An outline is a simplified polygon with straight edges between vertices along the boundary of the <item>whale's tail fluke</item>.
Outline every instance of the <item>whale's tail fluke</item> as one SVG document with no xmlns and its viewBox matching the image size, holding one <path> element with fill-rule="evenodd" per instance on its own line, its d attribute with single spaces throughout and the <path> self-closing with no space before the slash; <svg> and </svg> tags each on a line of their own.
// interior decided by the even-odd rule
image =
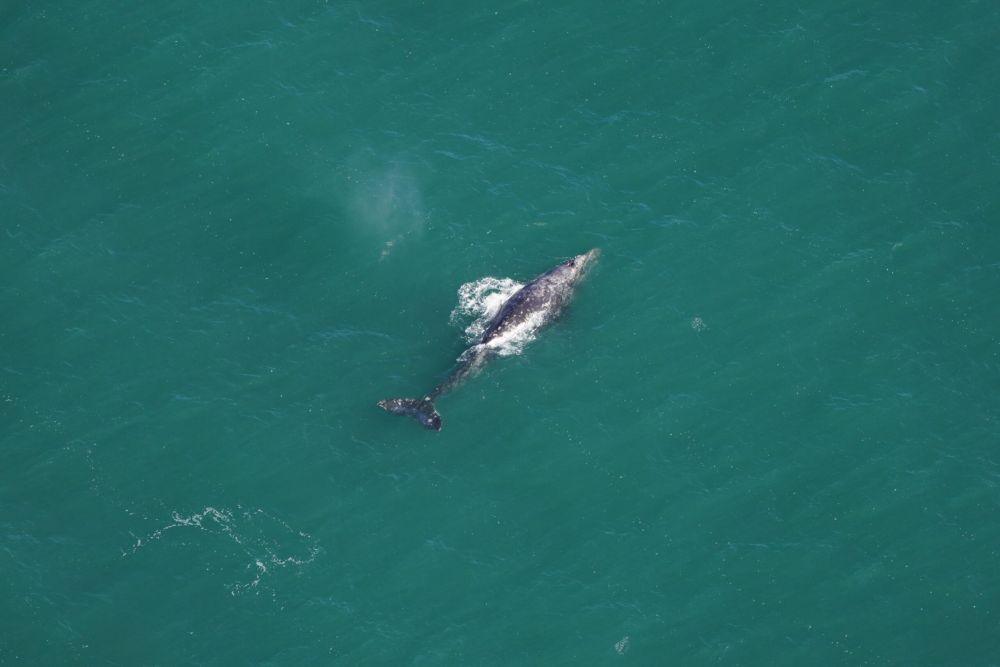
<svg viewBox="0 0 1000 667">
<path fill-rule="evenodd" d="M 442 424 L 441 416 L 436 410 L 430 398 L 417 399 L 393 398 L 379 401 L 377 405 L 390 413 L 411 416 L 418 420 L 425 428 L 440 432 Z"/>
</svg>

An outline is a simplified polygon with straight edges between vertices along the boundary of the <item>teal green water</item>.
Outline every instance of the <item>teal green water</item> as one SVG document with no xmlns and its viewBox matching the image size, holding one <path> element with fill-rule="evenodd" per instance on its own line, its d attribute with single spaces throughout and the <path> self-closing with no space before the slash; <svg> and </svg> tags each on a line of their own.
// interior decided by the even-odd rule
<svg viewBox="0 0 1000 667">
<path fill-rule="evenodd" d="M 1000 180 L 1000 9 L 992 2 L 626 3 L 203 2 L 142 3 L 96 0 L 77 3 L 7 3 L 0 10 L 0 665 L 996 665 L 1000 663 L 1000 244 L 997 191 Z M 567 316 L 517 356 L 503 359 L 438 404 L 446 423 L 438 435 L 376 409 L 378 398 L 421 394 L 441 379 L 464 346 L 461 327 L 449 322 L 459 285 L 488 275 L 524 280 L 591 246 L 604 252 Z"/>
</svg>

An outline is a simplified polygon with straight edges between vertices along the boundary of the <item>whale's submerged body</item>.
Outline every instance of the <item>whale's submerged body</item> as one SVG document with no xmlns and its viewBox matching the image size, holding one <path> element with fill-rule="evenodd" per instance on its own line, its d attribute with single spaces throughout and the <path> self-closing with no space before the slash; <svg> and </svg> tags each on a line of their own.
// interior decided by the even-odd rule
<svg viewBox="0 0 1000 667">
<path fill-rule="evenodd" d="M 507 299 L 487 326 L 478 341 L 461 355 L 455 368 L 445 381 L 421 399 L 393 398 L 379 401 L 377 405 L 391 413 L 412 416 L 426 428 L 439 431 L 442 425 L 441 417 L 435 408 L 433 401 L 456 387 L 473 375 L 495 354 L 497 349 L 514 338 L 527 335 L 553 321 L 562 311 L 573 295 L 576 287 L 599 255 L 599 250 L 595 249 L 560 264 L 529 282 Z"/>
</svg>

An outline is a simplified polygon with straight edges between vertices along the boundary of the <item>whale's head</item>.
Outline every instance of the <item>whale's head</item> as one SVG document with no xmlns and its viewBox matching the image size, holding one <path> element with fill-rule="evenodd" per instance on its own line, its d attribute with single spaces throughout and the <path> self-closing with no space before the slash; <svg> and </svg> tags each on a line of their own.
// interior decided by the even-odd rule
<svg viewBox="0 0 1000 667">
<path fill-rule="evenodd" d="M 560 283 L 573 286 L 580 282 L 586 275 L 589 270 L 596 262 L 600 254 L 600 250 L 595 248 L 586 253 L 571 258 L 556 267 L 552 272 L 554 276 Z"/>
<path fill-rule="evenodd" d="M 600 254 L 600 250 L 596 248 L 585 253 L 572 258 L 563 264 L 572 272 L 574 282 L 581 280 L 596 262 Z"/>
</svg>

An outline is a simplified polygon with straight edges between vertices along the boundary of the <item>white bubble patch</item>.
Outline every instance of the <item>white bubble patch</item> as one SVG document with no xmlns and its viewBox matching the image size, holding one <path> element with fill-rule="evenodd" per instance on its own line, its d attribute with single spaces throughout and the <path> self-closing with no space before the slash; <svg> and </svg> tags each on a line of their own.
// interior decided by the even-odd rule
<svg viewBox="0 0 1000 667">
<path fill-rule="evenodd" d="M 487 326 L 506 301 L 525 285 L 508 278 L 485 277 L 476 281 L 463 284 L 458 291 L 458 303 L 450 315 L 450 322 L 454 325 L 463 326 L 468 343 L 474 343 L 481 337 Z"/>
<path fill-rule="evenodd" d="M 218 559 L 216 567 L 225 572 L 242 570 L 244 574 L 239 580 L 226 584 L 231 594 L 260 593 L 264 579 L 285 568 L 297 570 L 312 563 L 320 552 L 319 544 L 308 534 L 294 529 L 280 518 L 273 516 L 261 509 L 250 509 L 237 506 L 236 510 L 208 507 L 188 515 L 173 510 L 170 515 L 170 523 L 163 524 L 142 536 L 133 535 L 134 543 L 127 549 L 122 550 L 122 558 L 132 558 L 143 548 L 171 537 L 177 537 L 177 543 L 187 548 L 201 549 Z M 188 533 L 183 539 L 181 533 Z"/>
<path fill-rule="evenodd" d="M 525 285 L 509 278 L 484 277 L 476 281 L 463 284 L 458 291 L 458 302 L 450 317 L 450 322 L 454 325 L 462 327 L 467 340 L 470 344 L 478 341 L 492 320 L 509 298 Z M 529 317 L 522 323 L 490 341 L 487 345 L 492 351 L 501 356 L 507 356 L 519 354 L 527 343 L 534 339 L 535 333 L 543 322 L 544 315 L 540 313 L 535 316 Z"/>
</svg>

